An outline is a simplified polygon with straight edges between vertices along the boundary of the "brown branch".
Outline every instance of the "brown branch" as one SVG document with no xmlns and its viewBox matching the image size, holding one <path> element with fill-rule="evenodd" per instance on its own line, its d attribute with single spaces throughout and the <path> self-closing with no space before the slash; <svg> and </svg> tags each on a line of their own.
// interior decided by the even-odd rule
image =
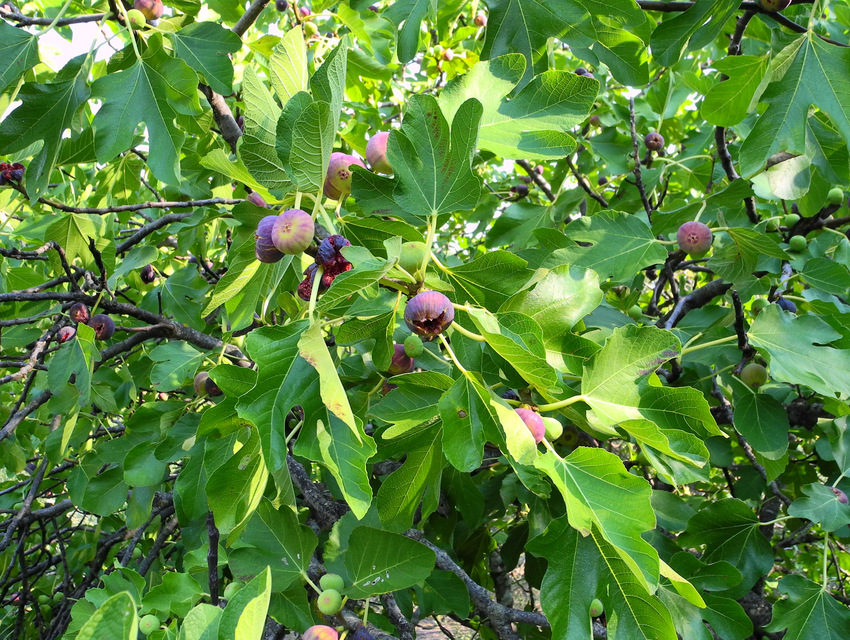
<svg viewBox="0 0 850 640">
<path fill-rule="evenodd" d="M 738 441 L 745 455 L 756 470 L 766 483 L 768 483 L 774 495 L 776 496 L 788 507 L 792 502 L 779 488 L 775 481 L 768 482 L 765 467 L 758 462 L 754 452 L 746 439 L 743 435 L 736 431 Z"/>
<path fill-rule="evenodd" d="M 167 214 L 143 226 L 137 231 L 123 242 L 116 247 L 116 254 L 124 253 L 150 234 L 173 222 L 181 221 L 191 216 L 195 212 L 183 212 L 181 213 L 173 213 Z"/>
<path fill-rule="evenodd" d="M 634 173 L 637 187 L 650 224 L 653 210 L 646 194 L 641 175 L 641 161 L 639 155 L 639 148 L 636 130 L 634 98 L 630 96 L 629 100 L 630 122 L 630 126 L 633 148 L 633 156 L 635 164 Z"/>
<path fill-rule="evenodd" d="M 745 326 L 745 320 L 741 301 L 737 290 L 733 289 L 731 293 L 735 315 L 734 328 L 738 338 L 738 347 L 742 354 L 742 361 L 735 367 L 735 372 L 739 373 L 743 366 L 755 356 L 756 350 L 749 344 Z"/>
<path fill-rule="evenodd" d="M 12 414 L 0 431 L 0 441 L 11 435 L 23 420 L 45 403 L 52 397 L 52 393 L 48 388 L 28 404 L 19 410 Z"/>
<path fill-rule="evenodd" d="M 138 211 L 149 208 L 154 209 L 192 208 L 216 205 L 233 205 L 241 203 L 245 199 L 219 198 L 212 198 L 200 200 L 182 201 L 157 201 L 125 205 L 116 205 L 102 208 L 80 207 L 74 207 L 58 202 L 44 198 L 39 198 L 38 202 L 45 205 L 65 212 L 101 215 L 131 211 Z"/>
<path fill-rule="evenodd" d="M 233 32 L 241 38 L 247 30 L 256 20 L 269 2 L 269 0 L 254 0 L 242 16 L 237 22 L 232 29 Z"/>
<path fill-rule="evenodd" d="M 605 198 L 595 192 L 585 177 L 581 175 L 578 169 L 569 157 L 565 157 L 565 161 L 568 167 L 581 188 L 592 198 L 605 208 L 608 208 L 608 203 Z"/>
<path fill-rule="evenodd" d="M 532 180 L 541 190 L 551 202 L 555 202 L 556 198 L 549 183 L 535 170 L 527 160 L 516 160 L 515 162 L 525 170 L 528 175 Z"/>
<path fill-rule="evenodd" d="M 16 27 L 37 26 L 45 26 L 53 24 L 53 18 L 39 18 L 27 16 L 17 12 L 0 7 L 0 17 L 16 23 Z M 112 14 L 99 13 L 101 14 L 91 14 L 61 18 L 56 22 L 55 26 L 58 27 L 81 23 L 98 22 L 102 20 L 107 16 Z"/>
<path fill-rule="evenodd" d="M 669 314 L 658 321 L 657 325 L 662 328 L 669 330 L 676 326 L 681 319 L 690 311 L 704 306 L 716 297 L 725 294 L 732 285 L 723 281 L 722 279 L 717 279 L 695 290 L 686 296 L 680 299 Z"/>
</svg>

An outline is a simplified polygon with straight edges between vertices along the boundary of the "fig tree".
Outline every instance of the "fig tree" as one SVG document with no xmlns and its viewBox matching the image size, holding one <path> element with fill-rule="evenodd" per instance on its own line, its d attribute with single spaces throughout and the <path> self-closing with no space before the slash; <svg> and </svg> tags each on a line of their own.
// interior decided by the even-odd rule
<svg viewBox="0 0 850 640">
<path fill-rule="evenodd" d="M 406 354 L 404 345 L 394 344 L 394 351 L 387 373 L 391 376 L 399 375 L 413 371 L 415 365 L 413 359 Z"/>
<path fill-rule="evenodd" d="M 302 635 L 302 640 L 338 640 L 339 634 L 334 628 L 324 625 L 314 625 L 305 630 L 305 631 Z"/>
<path fill-rule="evenodd" d="M 262 218 L 259 223 L 255 235 L 255 256 L 260 262 L 269 263 L 273 263 L 277 262 L 283 258 L 284 254 L 279 251 L 274 244 L 272 236 L 278 217 L 273 215 Z"/>
<path fill-rule="evenodd" d="M 677 232 L 677 241 L 680 249 L 689 255 L 694 256 L 700 256 L 706 253 L 711 247 L 713 239 L 713 235 L 709 227 L 702 222 L 694 221 L 689 221 L 680 226 Z"/>
<path fill-rule="evenodd" d="M 276 249 L 285 255 L 296 255 L 304 252 L 312 243 L 315 230 L 314 222 L 310 214 L 300 209 L 287 209 L 278 216 L 272 228 L 271 239 Z"/>
<path fill-rule="evenodd" d="M 70 318 L 73 322 L 87 324 L 90 318 L 90 312 L 88 307 L 83 303 L 75 303 L 70 308 L 68 313 Z"/>
<path fill-rule="evenodd" d="M 351 165 L 356 165 L 365 168 L 364 163 L 358 158 L 354 156 L 338 152 L 331 153 L 327 174 L 327 180 L 330 186 L 341 196 L 347 195 L 351 190 L 352 173 L 350 169 Z M 331 196 L 326 191 L 326 195 Z"/>
<path fill-rule="evenodd" d="M 423 242 L 414 241 L 407 242 L 402 245 L 399 261 L 399 266 L 412 275 L 415 275 L 423 263 L 428 252 L 428 246 Z"/>
<path fill-rule="evenodd" d="M 159 628 L 161 623 L 158 617 L 152 614 L 144 615 L 139 622 L 139 632 L 145 636 L 148 636 Z"/>
<path fill-rule="evenodd" d="M 320 612 L 326 615 L 334 615 L 340 611 L 342 607 L 342 596 L 336 589 L 324 589 L 319 595 L 317 599 L 317 607 Z"/>
<path fill-rule="evenodd" d="M 115 326 L 114 322 L 110 316 L 103 314 L 93 315 L 87 324 L 94 330 L 96 339 L 101 340 L 105 340 L 111 338 L 115 331 Z"/>
<path fill-rule="evenodd" d="M 664 148 L 665 144 L 665 141 L 662 135 L 656 132 L 651 132 L 646 135 L 644 141 L 646 148 L 652 151 L 658 151 Z"/>
<path fill-rule="evenodd" d="M 563 433 L 563 426 L 557 418 L 551 417 L 541 417 L 544 425 L 546 439 L 551 442 L 559 438 Z"/>
<path fill-rule="evenodd" d="M 604 611 L 604 608 L 601 601 L 597 598 L 592 600 L 589 609 L 590 615 L 593 617 L 597 617 L 601 616 Z"/>
<path fill-rule="evenodd" d="M 766 368 L 758 363 L 752 362 L 744 366 L 740 374 L 740 379 L 749 387 L 755 389 L 764 385 L 768 379 L 768 374 Z"/>
<path fill-rule="evenodd" d="M 844 200 L 844 191 L 838 187 L 834 187 L 828 192 L 827 199 L 827 203 L 831 205 L 841 205 Z"/>
<path fill-rule="evenodd" d="M 345 584 L 343 579 L 340 575 L 333 573 L 328 573 L 321 576 L 319 583 L 321 588 L 324 590 L 329 589 L 340 591 L 344 588 Z"/>
<path fill-rule="evenodd" d="M 406 354 L 412 358 L 420 357 L 424 351 L 424 345 L 419 335 L 411 334 L 404 340 L 404 350 Z"/>
<path fill-rule="evenodd" d="M 378 132 L 369 139 L 366 149 L 366 158 L 372 170 L 377 173 L 392 174 L 393 170 L 387 158 L 387 145 L 389 132 Z"/>
<path fill-rule="evenodd" d="M 536 443 L 540 443 L 543 439 L 545 435 L 545 424 L 541 416 L 532 410 L 524 408 L 516 408 L 515 410 L 531 433 Z"/>
<path fill-rule="evenodd" d="M 808 245 L 808 242 L 805 236 L 799 235 L 795 235 L 790 238 L 789 243 L 789 249 L 794 252 L 800 252 L 805 251 Z"/>
<path fill-rule="evenodd" d="M 418 294 L 409 300 L 404 310 L 404 320 L 410 330 L 414 333 L 427 339 L 432 339 L 447 329 L 454 320 L 454 308 L 450 300 L 442 293 L 435 291 L 426 291 Z"/>
<path fill-rule="evenodd" d="M 143 14 L 147 21 L 157 20 L 163 15 L 164 6 L 161 0 L 135 0 L 134 8 Z"/>
</svg>

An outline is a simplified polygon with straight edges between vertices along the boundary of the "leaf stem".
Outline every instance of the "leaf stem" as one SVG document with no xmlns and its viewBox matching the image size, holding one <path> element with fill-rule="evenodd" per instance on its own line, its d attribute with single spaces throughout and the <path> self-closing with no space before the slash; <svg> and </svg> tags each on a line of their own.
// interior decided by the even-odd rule
<svg viewBox="0 0 850 640">
<path fill-rule="evenodd" d="M 141 57 L 135 37 L 126 8 L 122 1 L 117 3 L 124 18 L 125 23 L 124 28 L 128 31 L 131 43 L 137 59 L 141 62 Z M 60 17 L 62 12 L 60 11 Z M 70 5 L 70 0 L 68 2 Z"/>
<path fill-rule="evenodd" d="M 737 336 L 733 335 L 704 343 L 691 347 L 683 349 L 679 356 L 682 356 L 703 349 L 737 340 Z"/>
<path fill-rule="evenodd" d="M 307 583 L 309 585 L 315 590 L 317 594 L 321 594 L 322 590 L 310 579 L 308 575 L 305 571 L 301 571 L 300 575 Z"/>
<path fill-rule="evenodd" d="M 537 410 L 541 412 L 546 411 L 553 411 L 568 407 L 577 402 L 587 400 L 586 395 L 580 394 L 570 398 L 552 403 L 547 404 L 537 405 Z"/>
<path fill-rule="evenodd" d="M 310 298 L 308 310 L 308 315 L 312 324 L 319 289 L 324 270 L 323 266 L 318 266 L 313 278 Z"/>
<path fill-rule="evenodd" d="M 428 224 L 428 230 L 425 243 L 427 249 L 419 270 L 424 280 L 425 275 L 429 261 L 431 260 L 432 250 L 431 252 L 437 229 L 437 215 L 435 213 L 429 217 Z"/>
<path fill-rule="evenodd" d="M 457 368 L 466 376 L 468 376 L 468 371 L 461 365 L 456 356 L 449 343 L 443 334 L 440 334 L 438 337 L 446 350 L 451 359 Z"/>
<path fill-rule="evenodd" d="M 480 342 L 486 342 L 486 339 L 482 336 L 466 329 L 456 322 L 453 322 L 451 326 L 455 330 L 462 335 L 473 340 Z"/>
<path fill-rule="evenodd" d="M 42 30 L 36 33 L 34 37 L 39 37 L 47 33 L 52 30 L 62 17 L 71 4 L 72 0 L 66 0 L 65 4 L 62 6 L 54 19 L 49 25 Z M 122 8 L 125 12 L 125 19 L 126 17 L 126 12 L 122 5 Z"/>
<path fill-rule="evenodd" d="M 824 531 L 824 546 L 823 563 L 822 586 L 825 591 L 828 584 L 828 567 L 829 545 L 828 541 L 829 539 L 829 533 Z"/>
</svg>

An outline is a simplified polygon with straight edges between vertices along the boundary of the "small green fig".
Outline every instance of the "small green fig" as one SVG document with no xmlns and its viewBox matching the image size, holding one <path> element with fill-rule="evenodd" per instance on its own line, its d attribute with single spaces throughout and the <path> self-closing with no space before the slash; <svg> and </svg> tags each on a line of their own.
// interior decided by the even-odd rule
<svg viewBox="0 0 850 640">
<path fill-rule="evenodd" d="M 545 430 L 545 438 L 551 442 L 559 438 L 563 432 L 563 426 L 557 418 L 551 417 L 542 417 Z"/>
<path fill-rule="evenodd" d="M 412 275 L 416 274 L 423 262 L 428 251 L 427 245 L 423 242 L 412 241 L 414 242 L 407 242 L 402 245 L 399 261 L 399 266 Z"/>
<path fill-rule="evenodd" d="M 129 23 L 130 27 L 134 30 L 139 30 L 144 28 L 147 24 L 147 20 L 144 14 L 140 10 L 133 8 L 135 9 L 131 9 L 127 12 L 127 16 Z"/>
<path fill-rule="evenodd" d="M 782 226 L 788 227 L 788 228 L 792 227 L 798 223 L 801 218 L 799 214 L 791 213 L 784 216 L 782 220 Z"/>
<path fill-rule="evenodd" d="M 160 627 L 161 623 L 158 617 L 152 614 L 144 615 L 139 622 L 139 632 L 145 636 L 148 636 Z"/>
<path fill-rule="evenodd" d="M 598 598 L 594 598 L 591 603 L 589 610 L 591 617 L 597 617 L 601 616 L 604 611 L 604 608 L 602 602 Z"/>
<path fill-rule="evenodd" d="M 321 576 L 319 583 L 321 588 L 324 590 L 331 589 L 335 590 L 339 592 L 344 588 L 345 584 L 343 579 L 340 575 L 333 573 L 328 573 Z"/>
<path fill-rule="evenodd" d="M 336 589 L 324 589 L 319 595 L 317 599 L 317 606 L 320 612 L 326 615 L 334 615 L 340 611 L 342 607 L 342 596 Z"/>
<path fill-rule="evenodd" d="M 773 232 L 777 231 L 780 226 L 780 221 L 776 218 L 772 218 L 767 221 L 766 226 L 766 230 Z"/>
<path fill-rule="evenodd" d="M 765 367 L 757 363 L 752 362 L 745 365 L 740 374 L 740 379 L 749 387 L 755 389 L 764 385 L 768 379 L 768 373 Z"/>
<path fill-rule="evenodd" d="M 831 205 L 841 205 L 844 200 L 844 191 L 838 187 L 834 187 L 828 192 L 827 199 L 827 203 Z"/>
<path fill-rule="evenodd" d="M 223 598 L 227 600 L 231 599 L 244 587 L 244 583 L 237 581 L 231 581 L 225 588 L 223 594 Z"/>
<path fill-rule="evenodd" d="M 751 305 L 751 311 L 754 316 L 761 312 L 765 308 L 771 304 L 766 298 L 756 298 Z"/>
<path fill-rule="evenodd" d="M 419 336 L 411 333 L 405 340 L 403 344 L 406 355 L 412 358 L 416 358 L 422 355 L 424 351 L 424 346 L 423 342 Z"/>
<path fill-rule="evenodd" d="M 796 252 L 800 252 L 805 251 L 808 245 L 808 242 L 805 236 L 799 235 L 795 235 L 790 238 L 789 243 L 789 247 L 791 251 Z"/>
<path fill-rule="evenodd" d="M 639 305 L 634 305 L 628 310 L 627 314 L 630 318 L 637 321 L 643 318 L 643 311 Z"/>
</svg>

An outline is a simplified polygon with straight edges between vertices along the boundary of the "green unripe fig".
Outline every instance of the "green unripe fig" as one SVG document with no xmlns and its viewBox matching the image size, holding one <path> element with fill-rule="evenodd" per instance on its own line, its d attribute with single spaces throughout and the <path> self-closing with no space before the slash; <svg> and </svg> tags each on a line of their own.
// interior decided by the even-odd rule
<svg viewBox="0 0 850 640">
<path fill-rule="evenodd" d="M 306 21 L 303 23 L 305 34 L 308 38 L 314 36 L 318 33 L 318 27 L 314 23 L 309 21 Z"/>
<path fill-rule="evenodd" d="M 139 622 L 139 632 L 146 636 L 149 635 L 159 628 L 161 623 L 158 617 L 152 614 L 144 615 Z"/>
<path fill-rule="evenodd" d="M 798 223 L 801 217 L 797 214 L 791 213 L 784 216 L 782 223 L 784 227 L 792 227 Z"/>
<path fill-rule="evenodd" d="M 636 320 L 640 320 L 643 316 L 643 312 L 639 305 L 634 305 L 628 310 L 627 314 L 631 319 Z"/>
<path fill-rule="evenodd" d="M 147 20 L 144 14 L 140 10 L 136 9 L 131 9 L 127 12 L 127 16 L 129 23 L 130 27 L 134 30 L 139 30 L 144 28 L 147 24 Z"/>
<path fill-rule="evenodd" d="M 38 596 L 38 603 L 41 605 L 45 605 L 50 603 L 51 599 L 51 597 L 45 594 L 43 594 Z"/>
<path fill-rule="evenodd" d="M 751 307 L 751 311 L 755 316 L 765 308 L 771 304 L 766 298 L 758 298 L 753 301 Z"/>
<path fill-rule="evenodd" d="M 424 349 L 424 345 L 420 337 L 414 334 L 410 334 L 403 343 L 405 354 L 412 358 L 416 358 L 422 355 Z"/>
<path fill-rule="evenodd" d="M 834 187 L 828 192 L 827 199 L 828 204 L 833 205 L 841 205 L 844 200 L 844 191 L 838 187 Z"/>
<path fill-rule="evenodd" d="M 334 615 L 340 611 L 342 607 L 342 596 L 336 589 L 324 589 L 319 595 L 317 601 L 317 606 L 320 612 L 326 615 Z"/>
<path fill-rule="evenodd" d="M 768 220 L 766 226 L 766 230 L 773 232 L 777 231 L 780 226 L 780 222 L 777 218 L 773 218 Z"/>
<path fill-rule="evenodd" d="M 596 597 L 590 604 L 589 612 L 592 617 L 596 617 L 600 616 L 604 612 L 604 608 L 602 602 Z"/>
<path fill-rule="evenodd" d="M 142 554 L 142 550 L 140 547 L 136 546 L 133 550 L 131 555 L 133 559 L 137 559 L 141 558 Z"/>
<path fill-rule="evenodd" d="M 416 274 L 424 260 L 427 253 L 427 245 L 423 242 L 407 242 L 402 245 L 399 261 L 399 266 L 412 275 Z"/>
<path fill-rule="evenodd" d="M 545 429 L 545 438 L 551 442 L 559 438 L 563 432 L 563 426 L 560 421 L 553 417 L 542 417 Z"/>
<path fill-rule="evenodd" d="M 636 163 L 634 158 L 630 158 L 627 165 L 628 169 L 629 173 L 630 172 L 634 171 L 636 167 Z"/>
<path fill-rule="evenodd" d="M 43 617 L 47 619 L 51 617 L 52 611 L 52 607 L 48 604 L 43 604 L 41 605 L 40 606 L 40 611 Z"/>
<path fill-rule="evenodd" d="M 755 389 L 764 385 L 768 379 L 768 374 L 766 368 L 760 364 L 752 362 L 746 365 L 742 370 L 740 376 L 741 381 L 745 383 L 749 387 Z"/>
<path fill-rule="evenodd" d="M 64 593 L 60 591 L 55 593 L 52 598 L 52 602 L 55 604 L 60 604 L 65 599 L 65 595 Z"/>
<path fill-rule="evenodd" d="M 223 599 L 229 600 L 233 598 L 244 586 L 243 582 L 237 581 L 233 581 L 228 584 L 225 588 L 223 594 Z"/>
<path fill-rule="evenodd" d="M 807 248 L 808 242 L 805 236 L 797 235 L 791 237 L 789 241 L 789 247 L 791 251 L 798 252 L 802 252 Z"/>
<path fill-rule="evenodd" d="M 332 573 L 328 573 L 320 577 L 320 587 L 324 590 L 332 589 L 338 592 L 342 590 L 345 586 L 343 578 L 337 574 Z"/>
</svg>

